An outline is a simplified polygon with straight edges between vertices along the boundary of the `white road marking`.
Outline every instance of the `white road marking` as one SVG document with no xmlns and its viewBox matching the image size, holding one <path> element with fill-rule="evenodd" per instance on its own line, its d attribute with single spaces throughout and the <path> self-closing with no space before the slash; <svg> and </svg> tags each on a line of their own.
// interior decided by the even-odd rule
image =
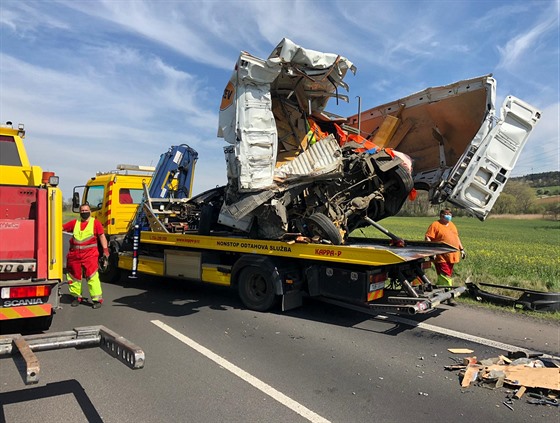
<svg viewBox="0 0 560 423">
<path fill-rule="evenodd" d="M 360 307 L 343 303 L 336 300 L 322 299 L 323 302 L 334 304 L 345 308 L 371 315 L 374 319 L 387 321 L 404 324 L 415 327 L 449 336 L 506 351 L 517 352 L 515 351 L 520 351 L 528 353 L 535 353 L 536 351 L 480 337 L 449 329 L 444 328 L 421 322 L 417 322 L 409 319 L 397 316 L 393 316 L 381 315 L 374 311 Z M 560 360 L 560 357 L 548 354 L 544 354 L 540 357 L 549 359 Z"/>
<path fill-rule="evenodd" d="M 245 381 L 285 406 L 297 413 L 311 422 L 316 423 L 330 423 L 328 420 L 310 410 L 301 404 L 290 398 L 269 385 L 253 376 L 195 341 L 162 322 L 158 320 L 151 320 L 152 323 L 193 349 Z"/>
<path fill-rule="evenodd" d="M 535 351 L 489 339 L 480 337 L 449 329 L 444 328 L 421 322 L 417 322 L 404 318 L 396 316 L 377 316 L 376 318 L 383 320 L 388 320 L 413 326 L 437 333 L 450 336 L 472 342 L 511 352 L 520 351 L 528 353 L 535 353 Z M 548 354 L 544 354 L 540 357 L 552 359 L 560 359 L 560 357 L 556 357 Z"/>
</svg>

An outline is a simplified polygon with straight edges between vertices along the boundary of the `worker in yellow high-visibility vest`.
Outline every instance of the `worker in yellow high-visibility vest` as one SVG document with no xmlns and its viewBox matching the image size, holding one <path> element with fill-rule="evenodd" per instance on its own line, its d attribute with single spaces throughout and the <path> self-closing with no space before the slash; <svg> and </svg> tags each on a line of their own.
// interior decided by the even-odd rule
<svg viewBox="0 0 560 423">
<path fill-rule="evenodd" d="M 99 262 L 98 239 L 100 243 L 105 257 L 109 257 L 109 252 L 107 242 L 101 222 L 91 217 L 91 211 L 89 205 L 85 204 L 80 207 L 80 220 L 75 219 L 63 225 L 63 231 L 72 233 L 66 266 L 70 293 L 74 298 L 71 304 L 73 307 L 78 305 L 83 301 L 81 284 L 83 277 L 87 281 L 93 309 L 100 308 L 103 301 L 101 283 L 98 270 Z"/>
</svg>

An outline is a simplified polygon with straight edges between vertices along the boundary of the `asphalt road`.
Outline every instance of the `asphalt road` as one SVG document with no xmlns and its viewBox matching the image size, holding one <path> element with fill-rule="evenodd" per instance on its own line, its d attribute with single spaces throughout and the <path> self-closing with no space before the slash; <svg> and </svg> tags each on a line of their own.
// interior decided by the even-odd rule
<svg viewBox="0 0 560 423">
<path fill-rule="evenodd" d="M 72 308 L 66 295 L 49 333 L 90 325 L 104 325 L 140 346 L 146 354 L 145 368 L 131 370 L 99 348 L 76 349 L 72 348 L 37 353 L 41 366 L 40 382 L 34 385 L 25 385 L 20 359 L 11 357 L 0 358 L 0 417 L 11 423 L 36 421 L 89 422 L 380 422 L 430 421 L 435 422 L 553 422 L 559 419 L 558 407 L 528 404 L 524 399 L 514 402 L 512 411 L 503 404 L 507 389 L 491 390 L 478 386 L 462 389 L 456 372 L 444 371 L 444 366 L 463 356 L 450 354 L 447 348 L 470 348 L 478 358 L 496 357 L 504 352 L 501 343 L 559 356 L 560 330 L 557 325 L 476 308 L 442 306 L 438 314 L 395 322 L 316 301 L 305 301 L 304 307 L 288 312 L 258 313 L 244 309 L 235 292 L 228 289 L 153 278 L 123 281 L 116 284 L 104 284 L 105 305 L 97 311 L 85 305 Z M 443 328 L 484 338 L 465 339 L 449 335 Z"/>
</svg>

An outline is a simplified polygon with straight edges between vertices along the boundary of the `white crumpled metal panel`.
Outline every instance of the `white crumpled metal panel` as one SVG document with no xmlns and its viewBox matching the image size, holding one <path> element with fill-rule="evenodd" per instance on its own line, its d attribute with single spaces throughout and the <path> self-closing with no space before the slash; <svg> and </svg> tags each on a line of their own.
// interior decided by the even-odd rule
<svg viewBox="0 0 560 423">
<path fill-rule="evenodd" d="M 283 182 L 306 177 L 315 177 L 340 170 L 342 165 L 342 156 L 340 148 L 335 138 L 332 134 L 327 137 L 315 143 L 293 160 L 277 168 L 274 173 L 274 179 Z"/>
</svg>

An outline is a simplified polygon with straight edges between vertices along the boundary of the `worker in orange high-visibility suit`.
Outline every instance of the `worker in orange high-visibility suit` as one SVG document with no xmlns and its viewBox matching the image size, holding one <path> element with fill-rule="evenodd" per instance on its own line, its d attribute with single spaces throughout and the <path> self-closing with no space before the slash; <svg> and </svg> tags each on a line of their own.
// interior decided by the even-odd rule
<svg viewBox="0 0 560 423">
<path fill-rule="evenodd" d="M 98 270 L 99 262 L 98 239 L 103 249 L 103 255 L 108 258 L 109 254 L 108 247 L 102 224 L 97 220 L 91 217 L 91 211 L 89 205 L 85 204 L 80 207 L 80 219 L 73 220 L 63 225 L 63 232 L 72 232 L 66 266 L 70 293 L 74 298 L 71 304 L 73 307 L 79 305 L 82 301 L 82 289 L 81 282 L 84 277 L 88 283 L 89 293 L 93 303 L 92 307 L 95 309 L 100 308 L 103 301 L 101 283 Z"/>
<path fill-rule="evenodd" d="M 453 286 L 452 276 L 454 264 L 467 257 L 460 239 L 457 228 L 451 221 L 452 217 L 452 213 L 450 209 L 444 209 L 440 211 L 439 219 L 430 225 L 425 235 L 426 241 L 439 242 L 444 242 L 460 250 L 459 252 L 454 252 L 443 254 L 436 256 L 435 263 L 436 272 L 438 276 L 437 285 L 449 286 Z"/>
</svg>

